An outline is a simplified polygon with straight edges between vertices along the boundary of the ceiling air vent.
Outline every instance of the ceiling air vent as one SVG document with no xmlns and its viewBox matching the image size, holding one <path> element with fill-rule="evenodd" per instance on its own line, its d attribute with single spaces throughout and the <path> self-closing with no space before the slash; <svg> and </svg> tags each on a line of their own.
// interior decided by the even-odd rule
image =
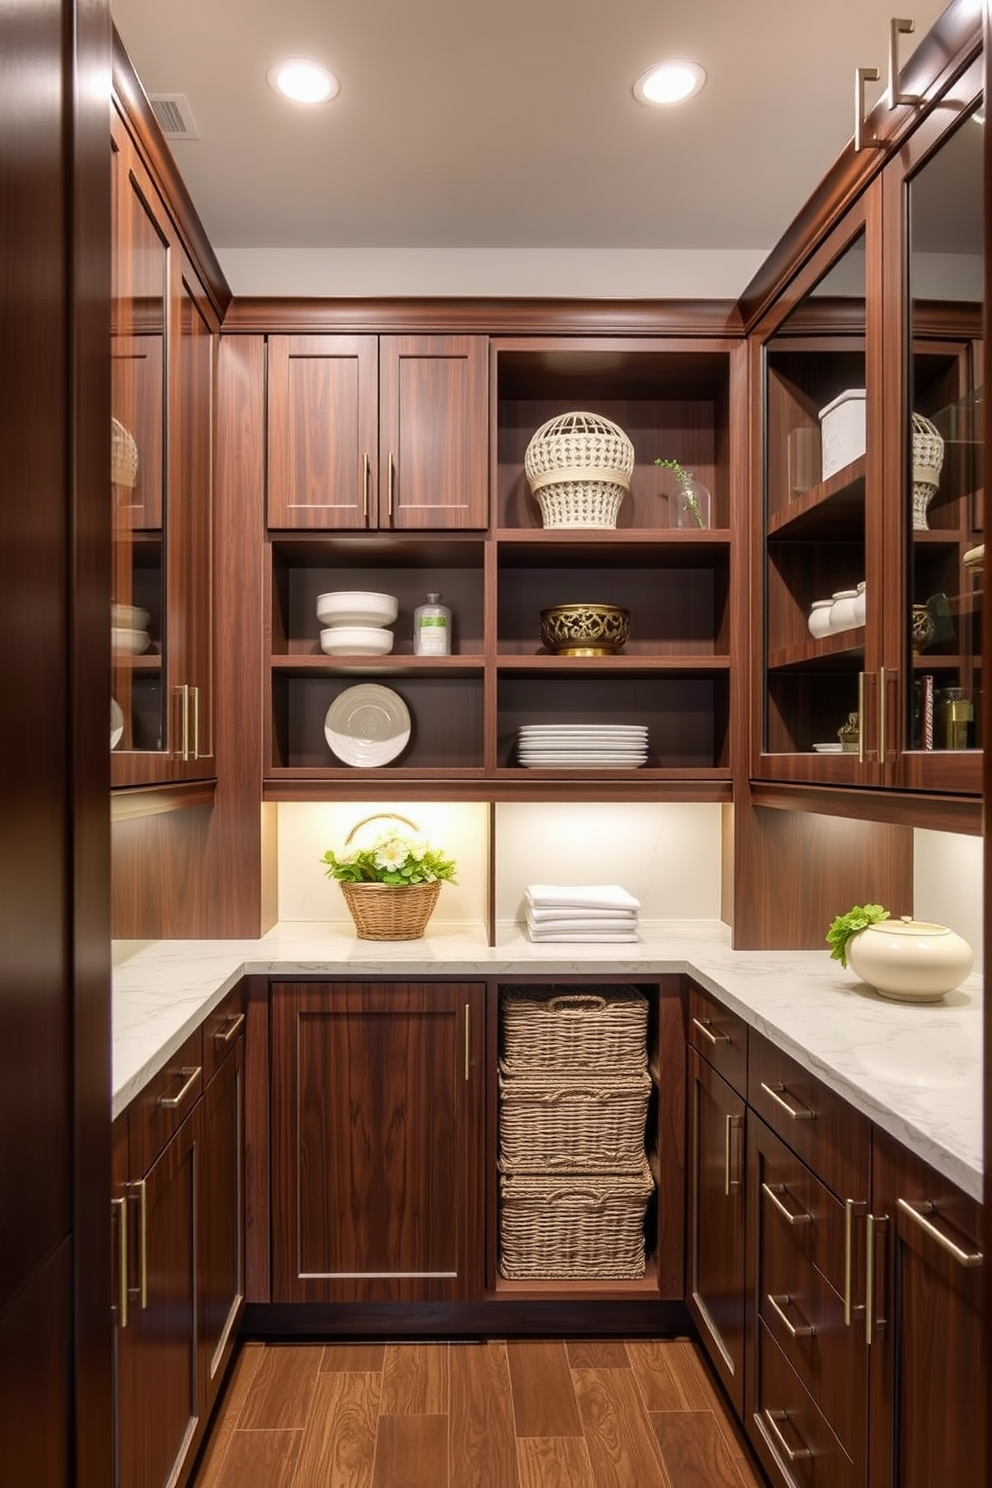
<svg viewBox="0 0 992 1488">
<path fill-rule="evenodd" d="M 157 93 L 149 95 L 149 100 L 156 118 L 166 138 L 194 140 L 201 138 L 186 95 L 179 93 Z"/>
</svg>

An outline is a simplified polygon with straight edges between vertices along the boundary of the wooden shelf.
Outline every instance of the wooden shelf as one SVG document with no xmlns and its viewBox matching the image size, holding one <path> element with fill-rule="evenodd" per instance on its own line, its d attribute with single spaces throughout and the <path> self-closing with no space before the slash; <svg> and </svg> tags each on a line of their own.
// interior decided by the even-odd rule
<svg viewBox="0 0 992 1488">
<path fill-rule="evenodd" d="M 325 676 L 377 674 L 381 675 L 440 676 L 454 672 L 482 674 L 485 659 L 480 655 L 456 655 L 441 657 L 406 655 L 394 652 L 383 656 L 334 656 L 322 653 L 304 652 L 290 652 L 271 655 L 270 662 L 272 670 L 282 675 L 302 677 L 314 675 Z"/>
<path fill-rule="evenodd" d="M 864 532 L 864 491 L 866 456 L 862 455 L 823 482 L 814 486 L 798 497 L 786 508 L 768 519 L 768 539 L 813 540 L 828 535 L 832 537 L 845 537 Z"/>
<path fill-rule="evenodd" d="M 767 659 L 767 670 L 778 672 L 797 669 L 816 670 L 831 670 L 842 669 L 847 662 L 863 657 L 865 642 L 865 627 L 858 627 L 821 638 L 798 643 L 769 652 Z"/>
<path fill-rule="evenodd" d="M 501 674 L 539 673 L 550 672 L 565 676 L 614 674 L 704 674 L 729 671 L 730 659 L 727 655 L 644 654 L 600 657 L 558 656 L 547 654 L 530 655 L 501 651 L 496 663 Z"/>
</svg>

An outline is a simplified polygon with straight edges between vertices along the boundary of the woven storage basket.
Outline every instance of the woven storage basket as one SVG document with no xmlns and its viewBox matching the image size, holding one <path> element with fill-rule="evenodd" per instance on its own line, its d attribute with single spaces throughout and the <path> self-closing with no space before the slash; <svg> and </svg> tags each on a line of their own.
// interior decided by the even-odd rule
<svg viewBox="0 0 992 1488">
<path fill-rule="evenodd" d="M 912 416 L 912 525 L 914 530 L 928 530 L 927 509 L 938 488 L 944 453 L 944 442 L 935 425 L 923 416 L 914 412 Z"/>
<path fill-rule="evenodd" d="M 544 423 L 533 435 L 525 453 L 525 471 L 530 488 L 540 507 L 545 528 L 615 528 L 620 506 L 629 487 L 634 463 L 634 446 L 621 428 L 596 413 L 578 411 L 561 415 Z"/>
<path fill-rule="evenodd" d="M 500 1176 L 500 1273 L 507 1279 L 555 1278 L 560 1279 L 602 1278 L 625 1279 L 642 1277 L 645 1269 L 644 1220 L 653 1184 L 645 1159 L 639 1172 L 631 1175 L 579 1175 L 575 1176 L 504 1174 Z"/>
<path fill-rule="evenodd" d="M 504 991 L 502 1000 L 503 1066 L 508 1074 L 535 1072 L 547 1079 L 552 1071 L 601 1070 L 615 1075 L 645 1070 L 648 1002 L 636 988 L 627 986 L 603 988 L 592 986 L 575 989 L 552 986 L 522 986 Z"/>
<path fill-rule="evenodd" d="M 570 1078 L 566 1072 L 547 1076 L 509 1076 L 501 1069 L 499 1080 L 500 1109 L 499 1126 L 500 1167 L 504 1171 L 540 1173 L 627 1173 L 639 1171 L 644 1160 L 645 1130 L 651 1082 L 647 1073 L 627 1077 Z"/>
<path fill-rule="evenodd" d="M 113 417 L 111 421 L 112 429 L 111 478 L 112 484 L 133 488 L 137 482 L 138 460 L 138 450 L 134 438 L 119 420 Z"/>
<path fill-rule="evenodd" d="M 439 882 L 401 886 L 372 883 L 354 883 L 341 881 L 339 885 L 353 919 L 357 938 L 376 941 L 410 940 L 422 938 L 427 924 L 436 904 L 441 886 Z"/>
</svg>

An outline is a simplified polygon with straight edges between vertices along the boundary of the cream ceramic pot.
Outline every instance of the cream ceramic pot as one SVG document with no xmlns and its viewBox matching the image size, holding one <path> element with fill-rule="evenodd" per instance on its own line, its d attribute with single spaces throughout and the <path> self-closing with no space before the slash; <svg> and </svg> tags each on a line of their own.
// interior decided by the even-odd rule
<svg viewBox="0 0 992 1488">
<path fill-rule="evenodd" d="M 846 950 L 848 963 L 857 976 L 888 998 L 919 1002 L 935 1002 L 960 984 L 973 969 L 973 954 L 967 941 L 945 926 L 904 917 L 870 925 L 849 940 Z"/>
</svg>

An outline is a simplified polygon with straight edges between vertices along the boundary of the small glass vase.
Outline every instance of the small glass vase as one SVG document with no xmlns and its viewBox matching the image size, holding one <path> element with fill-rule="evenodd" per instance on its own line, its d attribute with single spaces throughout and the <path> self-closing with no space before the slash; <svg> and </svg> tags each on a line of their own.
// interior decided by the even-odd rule
<svg viewBox="0 0 992 1488">
<path fill-rule="evenodd" d="M 692 472 L 686 470 L 684 478 L 679 481 L 676 491 L 670 498 L 670 524 L 673 528 L 686 529 L 709 529 L 711 525 L 711 493 L 709 489 L 696 480 Z"/>
</svg>

